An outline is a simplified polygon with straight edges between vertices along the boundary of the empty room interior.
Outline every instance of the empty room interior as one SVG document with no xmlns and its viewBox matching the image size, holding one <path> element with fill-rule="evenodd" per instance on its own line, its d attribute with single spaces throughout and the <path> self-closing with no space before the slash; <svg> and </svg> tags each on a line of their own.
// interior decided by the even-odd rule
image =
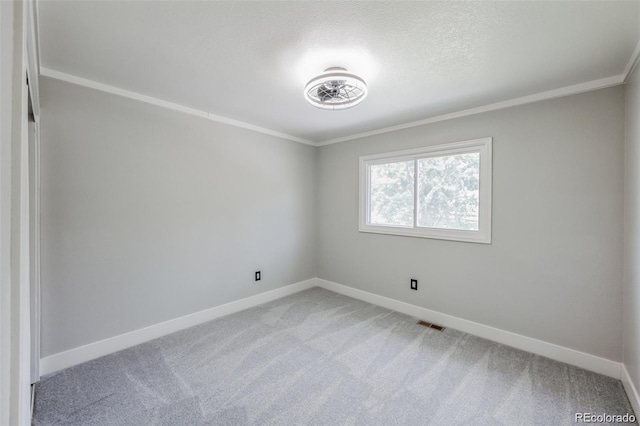
<svg viewBox="0 0 640 426">
<path fill-rule="evenodd" d="M 0 425 L 509 425 L 636 424 L 640 409 L 640 78 L 640 1 L 370 2 L 362 1 L 8 1 L 0 3 Z"/>
</svg>

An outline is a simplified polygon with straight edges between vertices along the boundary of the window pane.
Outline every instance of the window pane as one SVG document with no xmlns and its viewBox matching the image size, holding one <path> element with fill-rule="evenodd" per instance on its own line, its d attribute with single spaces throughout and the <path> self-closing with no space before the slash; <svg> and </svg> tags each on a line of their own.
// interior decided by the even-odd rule
<svg viewBox="0 0 640 426">
<path fill-rule="evenodd" d="M 413 226 L 414 168 L 414 160 L 399 162 L 373 165 L 369 166 L 370 178 L 370 224 L 400 226 Z"/>
<path fill-rule="evenodd" d="M 467 230 L 478 230 L 479 194 L 479 173 L 480 153 L 469 153 L 454 155 L 426 158 L 418 160 L 418 217 L 417 224 L 421 227 L 441 228 Z"/>
</svg>

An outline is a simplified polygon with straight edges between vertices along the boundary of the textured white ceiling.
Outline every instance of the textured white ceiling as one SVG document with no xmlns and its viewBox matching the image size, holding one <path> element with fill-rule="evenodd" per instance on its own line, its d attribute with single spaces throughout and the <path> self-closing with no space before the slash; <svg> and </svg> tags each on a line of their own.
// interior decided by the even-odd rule
<svg viewBox="0 0 640 426">
<path fill-rule="evenodd" d="M 41 66 L 314 141 L 331 139 L 615 75 L 623 73 L 639 38 L 639 2 L 211 2 L 101 2 L 89 1 L 75 2 L 39 1 Z M 311 77 L 331 66 L 342 66 L 362 76 L 369 84 L 369 96 L 360 106 L 344 111 L 322 111 L 307 104 L 302 95 L 303 86 Z"/>
</svg>

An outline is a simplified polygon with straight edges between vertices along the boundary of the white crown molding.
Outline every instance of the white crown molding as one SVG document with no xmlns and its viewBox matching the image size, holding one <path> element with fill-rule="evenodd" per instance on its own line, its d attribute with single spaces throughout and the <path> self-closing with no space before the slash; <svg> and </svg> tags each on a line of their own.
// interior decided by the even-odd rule
<svg viewBox="0 0 640 426">
<path fill-rule="evenodd" d="M 268 135 L 277 137 L 312 146 L 316 146 L 315 142 L 248 123 L 214 114 L 142 94 L 80 77 L 70 74 L 54 70 L 44 67 L 40 67 L 40 75 L 93 89 L 128 98 L 162 107 L 218 122 Z"/>
<path fill-rule="evenodd" d="M 482 113 L 586 92 L 623 84 L 637 63 L 640 55 L 640 42 L 627 66 L 628 70 L 623 74 L 551 90 L 508 100 L 454 112 L 415 121 L 319 142 L 309 140 L 225 117 L 182 105 L 105 84 L 41 66 L 39 73 L 43 76 L 60 80 L 74 84 L 159 106 L 214 121 L 238 127 L 316 147 L 324 146 L 424 125 Z"/>
<path fill-rule="evenodd" d="M 133 331 L 112 337 L 48 356 L 40 360 L 40 371 L 42 376 L 49 374 L 140 344 L 211 320 L 240 311 L 308 289 L 316 285 L 316 278 L 306 280 L 242 299 L 207 309 Z"/>
<path fill-rule="evenodd" d="M 317 143 L 316 146 L 323 146 L 386 133 L 433 123 L 458 118 L 501 109 L 572 95 L 618 85 L 623 84 L 624 75 L 618 75 L 551 90 L 508 100 L 454 112 L 420 120 L 361 133 L 329 140 Z"/>
<path fill-rule="evenodd" d="M 624 77 L 623 82 L 626 83 L 630 77 L 637 65 L 639 61 L 640 55 L 640 40 L 636 46 L 625 68 L 623 75 Z"/>
<path fill-rule="evenodd" d="M 640 416 L 640 396 L 637 389 L 634 384 L 624 364 L 622 364 L 621 371 L 621 380 L 628 397 L 633 409 L 637 416 Z"/>
<path fill-rule="evenodd" d="M 333 282 L 317 278 L 317 285 L 328 290 L 377 305 L 424 320 L 461 331 L 532 353 L 540 355 L 617 379 L 621 379 L 621 363 L 558 345 L 464 319 L 375 294 Z"/>
</svg>

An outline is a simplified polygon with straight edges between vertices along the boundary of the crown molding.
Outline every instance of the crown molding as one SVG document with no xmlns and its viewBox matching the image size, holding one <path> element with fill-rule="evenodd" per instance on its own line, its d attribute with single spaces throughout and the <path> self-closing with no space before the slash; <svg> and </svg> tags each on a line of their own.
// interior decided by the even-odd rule
<svg viewBox="0 0 640 426">
<path fill-rule="evenodd" d="M 294 136 L 226 117 L 167 101 L 116 87 L 44 67 L 40 67 L 40 75 L 93 89 L 162 107 L 217 122 L 222 123 L 268 135 L 277 137 L 312 146 L 317 146 L 312 141 Z"/>
<path fill-rule="evenodd" d="M 581 93 L 623 84 L 624 82 L 624 75 L 618 75 L 569 86 L 512 99 L 441 115 L 419 120 L 343 137 L 332 139 L 317 143 L 316 146 L 323 146 L 386 133 L 433 123 L 477 114 L 532 103 Z"/>
<path fill-rule="evenodd" d="M 40 66 L 40 75 L 47 77 L 151 104 L 237 127 L 246 129 L 316 147 L 324 146 L 424 125 L 501 109 L 567 96 L 605 88 L 623 84 L 637 63 L 640 55 L 640 42 L 627 66 L 628 70 L 623 74 L 590 81 L 534 94 L 499 102 L 454 112 L 419 120 L 328 140 L 320 142 L 316 142 L 236 120 L 142 94 L 58 71 L 45 67 Z"/>
<path fill-rule="evenodd" d="M 639 61 L 640 55 L 640 40 L 636 46 L 626 66 L 623 74 L 624 78 L 623 82 L 626 83 L 630 77 L 637 65 Z"/>
</svg>

